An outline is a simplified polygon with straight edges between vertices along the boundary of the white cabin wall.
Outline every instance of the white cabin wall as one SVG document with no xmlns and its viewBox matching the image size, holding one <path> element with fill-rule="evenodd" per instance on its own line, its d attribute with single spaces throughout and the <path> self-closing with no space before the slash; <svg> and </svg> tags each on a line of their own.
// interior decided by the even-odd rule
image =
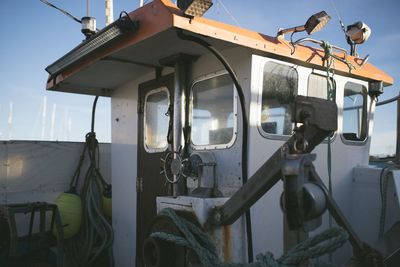
<svg viewBox="0 0 400 267">
<path fill-rule="evenodd" d="M 135 266 L 136 246 L 136 205 L 137 201 L 136 188 L 137 160 L 137 115 L 138 81 L 132 81 L 114 91 L 111 97 L 111 119 L 112 131 L 111 138 L 112 142 L 111 149 L 111 159 L 113 183 L 112 188 L 113 201 L 112 202 L 112 209 L 113 213 L 112 220 L 114 232 L 114 240 L 113 249 L 116 266 Z"/>
<path fill-rule="evenodd" d="M 136 227 L 137 197 L 136 188 L 137 168 L 138 116 L 137 112 L 138 94 L 138 85 L 144 82 L 155 79 L 155 72 L 152 70 L 147 74 L 132 80 L 114 91 L 111 96 L 111 125 L 112 131 L 111 138 L 112 142 L 111 147 L 111 175 L 113 179 L 112 190 L 112 214 L 114 234 L 114 242 L 113 249 L 115 261 L 115 266 L 135 266 L 136 256 Z M 171 69 L 166 69 L 163 74 L 171 73 Z"/>
</svg>

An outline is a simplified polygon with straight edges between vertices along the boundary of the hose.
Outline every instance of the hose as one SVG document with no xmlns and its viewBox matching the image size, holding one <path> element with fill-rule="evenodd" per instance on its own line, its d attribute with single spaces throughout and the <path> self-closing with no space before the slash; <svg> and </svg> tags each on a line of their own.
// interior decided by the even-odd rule
<svg viewBox="0 0 400 267">
<path fill-rule="evenodd" d="M 242 115 L 243 125 L 243 130 L 241 162 L 242 162 L 242 172 L 243 184 L 247 182 L 248 178 L 248 164 L 247 160 L 248 142 L 248 120 L 246 112 L 246 108 L 244 92 L 239 82 L 238 78 L 233 69 L 221 53 L 214 47 L 204 40 L 200 38 L 193 36 L 184 34 L 182 30 L 178 30 L 177 33 L 179 38 L 183 40 L 191 41 L 196 43 L 202 46 L 211 52 L 221 63 L 228 72 L 230 76 L 234 83 L 237 90 L 240 102 Z M 251 217 L 250 210 L 245 212 L 246 225 L 246 229 L 248 244 L 248 254 L 249 262 L 253 262 L 253 253 L 251 221 Z"/>
</svg>

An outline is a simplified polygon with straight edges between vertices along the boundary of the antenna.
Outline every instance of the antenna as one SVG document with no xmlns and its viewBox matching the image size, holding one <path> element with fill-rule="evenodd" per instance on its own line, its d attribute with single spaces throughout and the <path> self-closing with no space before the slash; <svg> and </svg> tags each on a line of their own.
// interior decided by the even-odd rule
<svg viewBox="0 0 400 267">
<path fill-rule="evenodd" d="M 237 19 L 234 16 L 224 4 L 222 1 L 223 0 L 217 0 L 217 2 L 221 5 L 224 10 L 228 15 L 234 22 L 237 26 L 241 26 Z"/>
<path fill-rule="evenodd" d="M 351 46 L 351 55 L 354 55 L 354 45 L 351 40 L 346 29 L 342 20 L 339 12 L 334 1 L 335 0 L 330 0 L 331 4 L 333 7 L 335 11 L 337 18 L 338 16 L 339 23 L 343 32 L 344 32 L 347 43 Z"/>
<path fill-rule="evenodd" d="M 75 17 L 68 12 L 60 8 L 59 8 L 56 6 L 45 0 L 39 0 L 43 3 L 61 12 L 65 15 L 69 17 L 75 21 L 81 24 L 82 23 L 81 20 Z"/>
<path fill-rule="evenodd" d="M 84 17 L 83 16 L 81 20 L 75 17 L 68 12 L 54 5 L 46 0 L 39 0 L 43 3 L 61 12 L 75 21 L 81 24 L 82 26 L 81 32 L 88 38 L 93 35 L 96 31 L 96 22 L 95 18 L 91 17 L 89 17 L 89 0 L 86 1 L 87 14 L 88 15 Z"/>
</svg>

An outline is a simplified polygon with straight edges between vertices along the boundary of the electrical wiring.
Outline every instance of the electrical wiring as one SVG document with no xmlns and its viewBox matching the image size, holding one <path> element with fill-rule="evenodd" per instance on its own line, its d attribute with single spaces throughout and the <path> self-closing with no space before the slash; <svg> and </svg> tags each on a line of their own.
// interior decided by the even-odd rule
<svg viewBox="0 0 400 267">
<path fill-rule="evenodd" d="M 81 24 L 82 22 L 82 21 L 74 16 L 68 12 L 60 8 L 59 8 L 56 6 L 45 0 L 39 0 L 43 3 L 61 12 L 65 15 L 71 18 L 75 21 Z"/>
</svg>

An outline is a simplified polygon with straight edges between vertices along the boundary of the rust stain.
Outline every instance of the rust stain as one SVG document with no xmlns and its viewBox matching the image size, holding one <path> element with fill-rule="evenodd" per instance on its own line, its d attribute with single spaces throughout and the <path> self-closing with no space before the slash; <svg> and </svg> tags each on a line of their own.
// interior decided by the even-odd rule
<svg viewBox="0 0 400 267">
<path fill-rule="evenodd" d="M 224 262 L 230 262 L 232 261 L 231 248 L 231 230 L 230 226 L 223 226 L 223 246 Z"/>
</svg>

